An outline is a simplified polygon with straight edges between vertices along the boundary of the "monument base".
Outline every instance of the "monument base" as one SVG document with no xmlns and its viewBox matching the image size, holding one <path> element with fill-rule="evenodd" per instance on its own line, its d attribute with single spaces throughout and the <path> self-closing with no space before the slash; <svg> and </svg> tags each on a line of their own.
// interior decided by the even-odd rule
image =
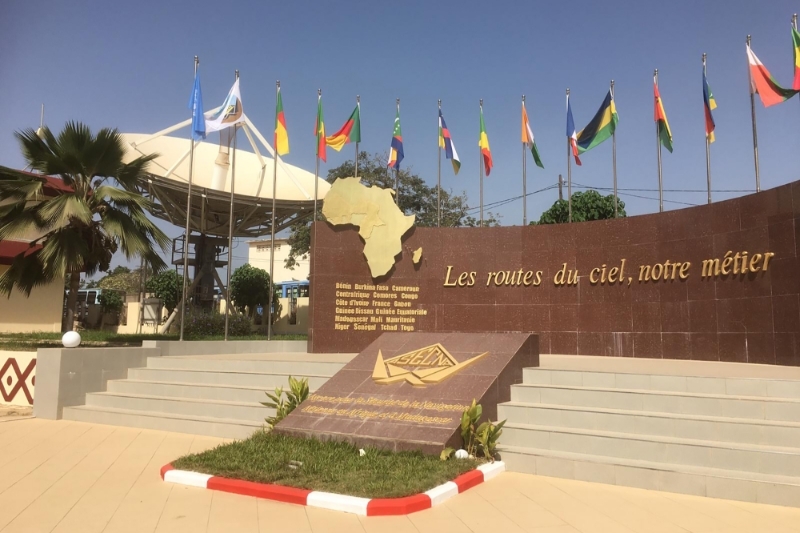
<svg viewBox="0 0 800 533">
<path fill-rule="evenodd" d="M 497 403 L 509 401 L 511 385 L 522 383 L 522 368 L 539 366 L 538 336 L 526 333 L 385 333 L 354 358 L 299 407 L 277 425 L 273 431 L 283 434 L 346 441 L 361 447 L 374 447 L 396 451 L 415 450 L 437 454 L 445 447 L 461 448 L 460 421 L 462 412 L 475 400 L 483 406 L 483 419 L 497 420 Z"/>
</svg>

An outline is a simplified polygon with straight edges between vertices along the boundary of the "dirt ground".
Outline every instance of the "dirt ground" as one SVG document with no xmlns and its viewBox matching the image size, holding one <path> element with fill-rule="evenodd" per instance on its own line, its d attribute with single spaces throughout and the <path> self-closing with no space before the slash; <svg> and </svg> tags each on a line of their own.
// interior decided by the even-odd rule
<svg viewBox="0 0 800 533">
<path fill-rule="evenodd" d="M 16 418 L 27 417 L 32 416 L 32 407 L 15 406 L 7 405 L 0 405 L 0 421 L 4 421 L 10 419 Z"/>
</svg>

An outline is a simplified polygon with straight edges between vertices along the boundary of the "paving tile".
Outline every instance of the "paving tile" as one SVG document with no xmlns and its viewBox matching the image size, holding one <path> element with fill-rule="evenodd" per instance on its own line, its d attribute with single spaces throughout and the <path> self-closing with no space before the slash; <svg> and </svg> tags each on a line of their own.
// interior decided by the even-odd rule
<svg viewBox="0 0 800 533">
<path fill-rule="evenodd" d="M 312 529 L 306 511 L 306 507 L 292 504 L 277 502 L 261 499 L 257 499 L 258 520 L 260 533 L 272 533 L 276 532 L 285 533 L 311 533 Z"/>
<path fill-rule="evenodd" d="M 315 533 L 353 533 L 365 531 L 357 515 L 324 509 L 310 507 L 306 507 L 306 512 L 311 529 Z"/>
<path fill-rule="evenodd" d="M 80 499 L 69 511 L 54 529 L 53 533 L 79 532 L 84 533 L 99 533 L 104 530 L 121 503 L 148 465 L 152 457 L 167 435 L 161 432 L 139 431 L 135 439 L 114 463 Z"/>
<path fill-rule="evenodd" d="M 418 530 L 408 516 L 363 517 L 362 515 L 359 520 L 366 533 L 418 533 Z"/>
<path fill-rule="evenodd" d="M 49 489 L 96 447 L 112 434 L 115 428 L 108 426 L 99 426 L 93 427 L 87 425 L 88 430 L 84 431 L 81 435 L 66 446 L 60 446 L 60 451 L 54 454 L 54 450 L 48 450 L 51 455 L 47 457 L 34 456 L 32 462 L 38 463 L 34 469 L 24 468 L 25 474 L 15 483 L 8 483 L 4 491 L 0 495 L 0 528 L 4 528 L 34 501 Z M 8 470 L 12 470 L 20 463 L 13 463 Z M 0 486 L 6 480 L 3 476 L 0 480 Z M 61 444 L 57 440 L 54 444 Z"/>
<path fill-rule="evenodd" d="M 209 491 L 213 494 L 206 533 L 228 533 L 234 531 L 238 533 L 259 533 L 259 512 L 256 498 L 215 491 Z"/>
<path fill-rule="evenodd" d="M 196 533 L 205 532 L 208 526 L 211 504 L 215 492 L 204 489 L 178 485 L 173 485 L 159 518 L 155 531 L 157 533 Z"/>
<path fill-rule="evenodd" d="M 103 533 L 136 533 L 153 532 L 157 526 L 165 505 L 174 485 L 165 483 L 161 480 L 159 472 L 161 467 L 175 458 L 188 452 L 194 437 L 189 435 L 167 433 L 161 444 L 115 511 Z"/>
<path fill-rule="evenodd" d="M 126 428 L 116 428 L 111 435 L 94 448 L 78 463 L 21 512 L 3 531 L 7 533 L 30 533 L 39 532 L 46 533 L 52 531 L 83 495 L 87 492 L 118 458 L 138 435 L 139 431 Z"/>
</svg>

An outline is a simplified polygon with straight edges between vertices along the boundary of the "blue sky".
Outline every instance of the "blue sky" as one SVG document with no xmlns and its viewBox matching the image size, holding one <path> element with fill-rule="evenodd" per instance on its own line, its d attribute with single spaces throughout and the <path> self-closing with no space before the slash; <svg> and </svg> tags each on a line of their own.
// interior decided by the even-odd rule
<svg viewBox="0 0 800 533">
<path fill-rule="evenodd" d="M 520 97 L 524 92 L 545 171 L 528 164 L 528 191 L 551 185 L 566 171 L 564 92 L 570 87 L 576 126 L 581 129 L 598 109 L 612 79 L 616 81 L 618 179 L 620 188 L 656 189 L 657 181 L 652 95 L 652 69 L 659 68 L 661 93 L 674 136 L 674 154 L 664 153 L 664 189 L 705 189 L 705 158 L 701 82 L 701 53 L 707 52 L 709 80 L 717 102 L 717 142 L 711 146 L 713 189 L 754 189 L 754 179 L 745 36 L 753 34 L 753 49 L 782 85 L 791 84 L 793 63 L 789 21 L 798 4 L 787 0 L 752 1 L 728 0 L 518 2 L 436 1 L 375 2 L 143 1 L 34 2 L 5 0 L 0 8 L 0 165 L 23 166 L 12 131 L 38 125 L 40 104 L 46 104 L 46 123 L 57 130 L 69 119 L 81 120 L 96 128 L 111 126 L 125 132 L 152 132 L 187 118 L 186 102 L 192 85 L 193 55 L 200 56 L 204 98 L 207 109 L 222 101 L 238 68 L 245 111 L 269 139 L 274 117 L 274 81 L 281 80 L 291 145 L 286 161 L 313 171 L 316 88 L 322 88 L 327 130 L 336 131 L 353 109 L 356 94 L 361 94 L 363 151 L 387 151 L 391 137 L 395 98 L 400 98 L 406 158 L 403 163 L 432 184 L 436 181 L 436 104 L 438 97 L 463 164 L 458 177 L 443 163 L 443 186 L 468 193 L 472 204 L 478 206 L 478 102 L 481 97 L 495 166 L 485 185 L 486 204 L 521 195 Z M 769 188 L 797 179 L 800 105 L 798 98 L 766 110 L 757 102 L 762 188 Z M 611 142 L 584 154 L 582 167 L 573 169 L 573 182 L 598 187 L 611 187 Z M 665 209 L 673 209 L 705 201 L 705 193 L 665 193 Z M 555 189 L 529 197 L 529 218 L 535 218 L 558 197 Z M 622 195 L 630 215 L 656 211 L 659 202 Z M 519 200 L 498 208 L 503 225 L 521 224 L 522 204 Z M 353 156 L 350 146 L 339 153 L 331 152 L 320 174 Z M 714 193 L 715 201 L 742 193 Z M 656 192 L 638 192 L 641 196 L 658 197 Z"/>
</svg>

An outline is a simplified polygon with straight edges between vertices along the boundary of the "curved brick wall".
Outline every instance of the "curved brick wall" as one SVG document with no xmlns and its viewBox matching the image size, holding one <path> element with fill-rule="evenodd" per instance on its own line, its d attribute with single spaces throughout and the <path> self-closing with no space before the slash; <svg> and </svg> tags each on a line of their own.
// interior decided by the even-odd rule
<svg viewBox="0 0 800 533">
<path fill-rule="evenodd" d="M 615 220 L 545 226 L 485 228 L 414 228 L 404 238 L 402 257 L 386 278 L 372 281 L 363 253 L 363 242 L 352 227 L 332 227 L 325 222 L 314 225 L 312 244 L 309 350 L 315 352 L 358 352 L 380 335 L 382 327 L 412 327 L 416 331 L 520 331 L 540 333 L 540 353 L 576 354 L 693 359 L 800 365 L 800 181 L 753 195 L 697 207 Z M 566 262 L 566 270 L 577 271 L 577 284 L 556 285 L 554 278 Z M 720 274 L 703 276 L 703 260 L 720 259 Z M 376 315 L 386 298 L 391 305 L 411 305 L 392 309 L 405 315 Z M 423 258 L 419 265 L 412 264 L 412 250 L 423 247 Z M 622 283 L 618 281 L 619 271 L 613 273 L 614 283 L 607 281 L 613 267 L 619 268 L 625 259 Z M 660 273 L 659 280 L 648 279 L 641 266 L 651 266 L 650 276 Z M 356 285 L 383 285 L 387 289 L 355 289 Z M 747 253 L 747 272 L 741 273 L 743 251 Z M 602 265 L 606 265 L 606 282 L 591 283 L 602 278 Z M 361 319 L 375 320 L 375 330 Z M 730 250 L 731 261 L 725 264 L 724 255 Z"/>
</svg>

